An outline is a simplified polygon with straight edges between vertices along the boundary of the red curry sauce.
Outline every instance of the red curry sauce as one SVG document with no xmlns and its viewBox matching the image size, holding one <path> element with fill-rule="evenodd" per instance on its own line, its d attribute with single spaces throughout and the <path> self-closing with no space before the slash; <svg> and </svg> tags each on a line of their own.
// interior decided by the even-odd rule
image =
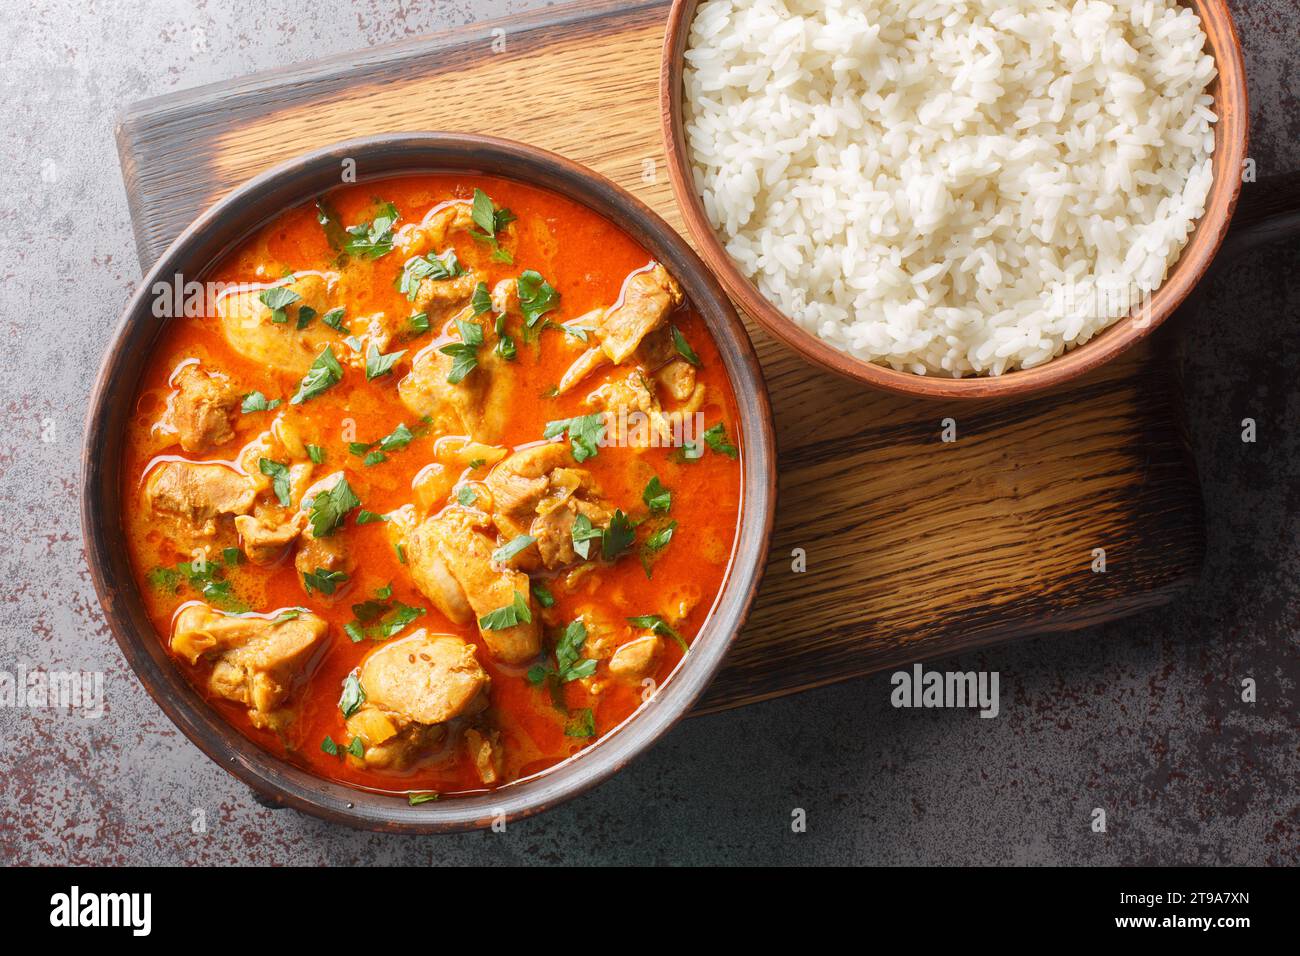
<svg viewBox="0 0 1300 956">
<path fill-rule="evenodd" d="M 308 608 L 329 622 L 326 648 L 295 697 L 299 715 L 280 733 L 252 726 L 245 705 L 206 693 L 209 664 L 176 662 L 226 719 L 262 747 L 330 779 L 380 791 L 456 793 L 485 789 L 465 753 L 454 747 L 402 773 L 370 770 L 321 748 L 327 735 L 342 748 L 349 740 L 339 705 L 341 685 L 377 642 L 351 640 L 344 627 L 355 618 L 352 606 L 391 584 L 393 599 L 426 612 L 404 630 L 457 635 L 476 646 L 478 659 L 490 676 L 490 716 L 500 733 L 506 783 L 542 771 L 589 745 L 627 718 L 672 672 L 683 653 L 670 639 L 651 683 L 631 684 L 609 679 L 602 661 L 594 678 L 562 684 L 562 703 L 527 679 L 528 665 L 502 665 L 488 653 L 475 626 L 456 626 L 416 588 L 381 522 L 357 525 L 355 510 L 340 529 L 355 560 L 355 569 L 333 602 L 307 595 L 290 551 L 268 568 L 241 559 L 223 570 L 229 609 L 275 615 L 285 608 Z M 415 419 L 398 400 L 397 387 L 416 352 L 449 330 L 400 334 L 389 348 L 407 350 L 389 375 L 372 380 L 348 366 L 341 382 L 301 405 L 288 405 L 301 377 L 252 362 L 233 349 L 211 316 L 174 318 L 157 345 L 139 390 L 125 452 L 124 485 L 126 536 L 139 584 L 160 639 L 167 645 L 177 610 L 204 596 L 168 570 L 189 558 L 150 511 L 142 489 L 160 457 L 230 461 L 279 414 L 293 414 L 307 440 L 325 451 L 317 476 L 342 469 L 366 511 L 382 514 L 412 502 L 412 480 L 428 462 L 441 435 L 429 430 L 373 467 L 349 451 L 349 441 L 370 442 Z M 670 544 L 654 556 L 651 578 L 634 552 L 610 564 L 593 560 L 585 573 L 542 576 L 556 603 L 543 613 L 548 649 L 558 629 L 593 602 L 618 620 L 659 613 L 683 595 L 697 598 L 678 630 L 687 643 L 699 632 L 718 597 L 732 554 L 741 494 L 739 459 L 700 445 L 700 457 L 687 460 L 678 448 L 603 447 L 583 463 L 607 499 L 637 521 L 648 517 L 642 494 L 652 476 L 671 492 L 671 511 L 638 530 L 638 545 L 665 517 L 677 522 Z M 560 292 L 558 306 L 545 317 L 558 324 L 617 301 L 625 278 L 648 263 L 649 254 L 613 223 L 565 197 L 516 182 L 482 176 L 439 173 L 341 187 L 327 197 L 344 225 L 369 222 L 383 202 L 399 210 L 398 231 L 448 200 L 471 200 L 477 187 L 516 216 L 501 240 L 514 263 L 496 261 L 487 242 L 462 232 L 451 237 L 457 258 L 484 276 L 488 284 L 535 269 Z M 361 329 L 360 316 L 406 317 L 414 309 L 394 285 L 403 263 L 400 250 L 375 259 L 352 256 L 342 268 L 311 203 L 284 213 L 247 240 L 208 275 L 208 281 L 270 285 L 292 272 L 335 269 L 346 276 L 344 305 L 350 332 Z M 516 377 L 515 397 L 500 444 L 513 448 L 538 443 L 548 422 L 590 413 L 585 386 L 553 398 L 554 386 L 584 345 L 550 327 L 519 346 L 508 372 Z M 166 422 L 176 370 L 192 361 L 227 374 L 243 392 L 260 391 L 280 408 L 233 415 L 234 439 L 206 456 L 185 454 Z M 733 392 L 707 327 L 687 302 L 671 318 L 699 358 L 698 378 L 707 388 L 703 420 L 724 425 L 729 443 L 742 447 Z M 592 709 L 594 737 L 565 734 L 582 708 Z M 209 555 L 238 544 L 225 529 Z M 346 352 L 342 330 L 334 351 Z M 592 375 L 593 387 L 611 367 Z"/>
</svg>

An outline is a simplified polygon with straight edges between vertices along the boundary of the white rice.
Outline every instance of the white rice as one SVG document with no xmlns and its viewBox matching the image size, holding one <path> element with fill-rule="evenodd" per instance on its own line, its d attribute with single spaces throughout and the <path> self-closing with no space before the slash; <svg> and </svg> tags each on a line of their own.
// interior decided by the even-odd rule
<svg viewBox="0 0 1300 956">
<path fill-rule="evenodd" d="M 1044 363 L 1109 326 L 1160 286 L 1203 213 L 1212 179 L 1213 99 L 1204 91 L 1217 72 L 1196 13 L 1171 0 L 704 0 L 692 24 L 684 77 L 685 126 L 696 183 L 709 218 L 738 266 L 774 304 L 810 332 L 854 356 L 921 374 L 954 376 L 994 374 Z"/>
</svg>

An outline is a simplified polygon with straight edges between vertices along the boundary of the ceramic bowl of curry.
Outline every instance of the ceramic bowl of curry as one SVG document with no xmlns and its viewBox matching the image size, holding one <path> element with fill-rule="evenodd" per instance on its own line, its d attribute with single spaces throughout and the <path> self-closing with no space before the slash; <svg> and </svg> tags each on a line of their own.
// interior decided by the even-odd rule
<svg viewBox="0 0 1300 956">
<path fill-rule="evenodd" d="M 91 397 L 83 469 L 83 524 L 92 578 L 119 645 L 151 696 L 194 744 L 253 789 L 263 802 L 374 830 L 441 832 L 489 826 L 542 811 L 604 780 L 661 737 L 703 692 L 747 614 L 765 563 L 775 496 L 774 442 L 768 401 L 753 348 L 724 291 L 685 242 L 645 206 L 606 179 L 550 153 L 491 137 L 419 132 L 343 142 L 278 166 L 224 197 L 181 234 L 143 280 L 119 324 Z"/>
</svg>

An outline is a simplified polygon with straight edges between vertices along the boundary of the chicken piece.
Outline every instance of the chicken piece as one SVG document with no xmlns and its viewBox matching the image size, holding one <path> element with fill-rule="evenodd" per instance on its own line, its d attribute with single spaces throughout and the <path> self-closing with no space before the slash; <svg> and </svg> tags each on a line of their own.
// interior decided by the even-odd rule
<svg viewBox="0 0 1300 956">
<path fill-rule="evenodd" d="M 286 704 L 311 674 L 318 650 L 322 650 L 328 629 L 326 621 L 308 611 L 298 611 L 294 618 L 277 622 L 275 617 L 236 616 L 224 614 L 202 603 L 187 604 L 175 618 L 170 649 L 192 665 L 203 659 L 213 663 L 207 686 L 213 694 L 245 705 L 254 726 L 281 731 L 295 716 L 295 711 Z"/>
<path fill-rule="evenodd" d="M 477 274 L 471 270 L 453 278 L 441 279 L 428 277 L 420 281 L 413 299 L 415 309 L 426 314 L 432 326 L 439 326 L 463 311 L 469 302 L 479 281 Z"/>
<path fill-rule="evenodd" d="M 500 280 L 492 289 L 491 298 L 493 312 L 510 316 L 518 316 L 522 314 L 520 304 L 517 279 L 509 278 Z"/>
<path fill-rule="evenodd" d="M 610 659 L 609 664 L 610 673 L 621 680 L 631 683 L 639 683 L 656 672 L 663 650 L 663 641 L 658 635 L 650 634 L 633 640 L 618 647 Z"/>
<path fill-rule="evenodd" d="M 405 533 L 405 550 L 414 583 L 448 618 L 458 624 L 467 624 L 499 609 L 513 605 L 518 594 L 527 608 L 528 619 L 501 629 L 480 628 L 480 633 L 493 657 L 505 663 L 518 664 L 535 657 L 540 649 L 540 623 L 533 609 L 528 575 L 510 568 L 498 569 L 493 566 L 491 556 L 496 544 L 480 528 L 486 517 L 480 513 L 454 507 L 417 524 Z"/>
<path fill-rule="evenodd" d="M 274 322 L 272 311 L 258 297 L 267 290 L 262 288 L 242 288 L 224 295 L 217 300 L 216 309 L 224 336 L 236 352 L 253 361 L 278 371 L 303 377 L 326 346 L 336 341 L 337 333 L 318 319 L 300 330 L 296 327 L 301 307 L 308 306 L 321 315 L 330 309 L 330 289 L 336 278 L 335 273 L 302 273 L 286 286 L 301 297 L 285 308 L 285 322 Z"/>
<path fill-rule="evenodd" d="M 658 369 L 653 376 L 656 383 L 662 387 L 670 399 L 676 402 L 685 402 L 691 399 L 697 387 L 697 376 L 695 367 L 683 359 L 675 359 Z"/>
<path fill-rule="evenodd" d="M 539 562 L 547 568 L 555 568 L 574 563 L 579 557 L 573 548 L 572 529 L 578 515 L 583 514 L 597 527 L 608 524 L 612 512 L 600 498 L 589 473 L 582 469 L 570 467 L 571 455 L 565 444 L 549 443 L 518 451 L 492 470 L 485 482 L 491 496 L 493 522 L 502 535 L 511 539 L 527 533 L 537 540 L 514 558 L 514 564 L 531 571 Z"/>
<path fill-rule="evenodd" d="M 466 750 L 483 784 L 490 787 L 500 781 L 503 773 L 503 754 L 500 743 L 499 733 L 495 731 L 489 733 L 470 728 L 465 731 L 464 738 Z"/>
<path fill-rule="evenodd" d="M 349 734 L 360 738 L 364 747 L 363 757 L 349 759 L 368 768 L 402 770 L 426 756 L 444 739 L 447 721 L 479 713 L 487 706 L 490 679 L 477 660 L 474 647 L 454 635 L 430 635 L 424 628 L 381 646 L 368 655 L 359 670 L 358 681 L 366 697 L 362 705 L 346 719 Z"/>
<path fill-rule="evenodd" d="M 632 274 L 625 280 L 619 302 L 604 314 L 597 333 L 603 349 L 613 364 L 619 364 L 629 357 L 647 335 L 661 326 L 667 315 L 683 302 L 683 294 L 679 285 L 661 264 L 655 262 L 649 267 Z"/>
<path fill-rule="evenodd" d="M 398 232 L 397 245 L 406 257 L 444 250 L 452 233 L 468 231 L 474 227 L 471 202 L 453 201 L 441 205 L 430 211 L 420 223 L 405 227 Z"/>
<path fill-rule="evenodd" d="M 417 416 L 430 416 L 435 430 L 447 433 L 461 432 L 483 442 L 494 442 L 502 432 L 509 415 L 514 391 L 513 376 L 502 374 L 502 362 L 493 349 L 495 335 L 489 322 L 485 328 L 484 343 L 478 350 L 478 365 L 459 382 L 454 384 L 448 381 L 455 359 L 440 352 L 441 345 L 434 343 L 420 350 L 413 359 L 411 369 L 399 382 L 398 393 L 403 403 Z"/>
<path fill-rule="evenodd" d="M 280 559 L 289 545 L 296 541 L 305 526 L 306 512 L 298 511 L 286 516 L 283 512 L 265 508 L 261 514 L 237 516 L 234 520 L 235 528 L 239 535 L 241 546 L 250 563 L 262 566 L 274 564 Z"/>
<path fill-rule="evenodd" d="M 305 592 L 317 599 L 328 604 L 338 599 L 345 590 L 341 581 L 332 595 L 316 588 L 308 592 L 304 576 L 309 574 L 318 575 L 322 572 L 340 572 L 350 578 L 354 569 L 354 562 L 344 537 L 338 533 L 322 538 L 316 537 L 307 525 L 302 531 L 294 563 Z M 305 519 L 306 513 L 300 512 Z"/>
<path fill-rule="evenodd" d="M 623 285 L 618 302 L 613 307 L 602 311 L 595 332 L 599 345 L 584 352 L 563 375 L 557 388 L 561 395 L 593 371 L 607 362 L 619 365 L 638 350 L 644 340 L 662 327 L 665 319 L 684 299 L 681 288 L 662 265 L 654 261 L 649 266 L 629 275 Z M 651 347 L 660 347 L 659 342 L 652 342 Z"/>
<path fill-rule="evenodd" d="M 196 364 L 188 364 L 182 368 L 176 378 L 177 389 L 171 405 L 171 421 L 177 432 L 181 447 L 187 452 L 202 453 L 225 444 L 234 438 L 233 420 L 240 406 L 242 395 L 224 374 L 203 369 Z"/>
<path fill-rule="evenodd" d="M 183 551 L 216 537 L 221 516 L 246 514 L 252 509 L 255 497 L 254 488 L 246 476 L 224 463 L 178 461 L 165 461 L 151 473 L 146 483 L 145 494 L 148 507 L 165 522 Z"/>
</svg>

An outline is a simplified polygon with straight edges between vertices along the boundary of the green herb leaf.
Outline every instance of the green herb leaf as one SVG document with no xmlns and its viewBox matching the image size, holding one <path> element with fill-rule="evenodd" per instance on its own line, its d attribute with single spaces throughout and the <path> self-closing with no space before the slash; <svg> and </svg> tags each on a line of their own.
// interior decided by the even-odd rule
<svg viewBox="0 0 1300 956">
<path fill-rule="evenodd" d="M 679 329 L 674 324 L 670 328 L 672 339 L 676 350 L 680 356 L 693 366 L 699 367 L 701 363 L 698 356 L 691 347 Z"/>
<path fill-rule="evenodd" d="M 304 585 L 308 595 L 318 591 L 326 595 L 333 595 L 337 589 L 339 585 L 347 581 L 348 575 L 341 571 L 331 571 L 319 567 L 313 572 L 304 572 L 303 577 Z"/>
<path fill-rule="evenodd" d="M 555 599 L 553 595 L 547 587 L 539 582 L 534 582 L 531 586 L 532 595 L 541 608 L 549 608 L 555 605 Z"/>
<path fill-rule="evenodd" d="M 426 312 L 415 313 L 408 317 L 407 322 L 409 331 L 415 334 L 422 334 L 428 332 L 430 328 L 430 321 Z"/>
<path fill-rule="evenodd" d="M 543 438 L 550 439 L 567 432 L 575 461 L 580 463 L 597 454 L 599 445 L 605 435 L 605 425 L 603 413 L 595 413 L 585 416 L 551 421 L 546 424 L 543 434 Z"/>
<path fill-rule="evenodd" d="M 584 738 L 590 738 L 595 736 L 595 723 L 592 708 L 583 708 L 574 712 L 567 721 L 564 730 L 564 735 L 569 737 Z"/>
<path fill-rule="evenodd" d="M 442 281 L 451 279 L 463 274 L 466 270 L 460 264 L 452 247 L 437 255 L 415 256 L 405 262 L 398 283 L 398 290 L 411 301 L 415 299 L 421 282 L 426 279 Z"/>
<path fill-rule="evenodd" d="M 456 496 L 458 503 L 463 506 L 468 507 L 472 505 L 476 502 L 478 497 L 477 493 L 471 485 L 462 485 L 458 490 Z"/>
<path fill-rule="evenodd" d="M 311 501 L 309 519 L 313 535 L 318 538 L 327 537 L 342 524 L 348 512 L 361 504 L 345 478 L 341 477 L 329 491 L 318 493 Z"/>
<path fill-rule="evenodd" d="M 440 796 L 437 792 L 408 793 L 408 805 L 415 806 L 429 802 L 438 800 Z"/>
<path fill-rule="evenodd" d="M 286 307 L 300 300 L 301 296 L 296 292 L 286 286 L 277 286 L 260 292 L 258 299 L 272 312 L 271 321 L 280 325 L 287 322 Z"/>
<path fill-rule="evenodd" d="M 297 405 L 315 397 L 342 380 L 343 371 L 332 350 L 332 346 L 328 344 L 312 364 L 307 374 L 302 380 L 297 392 L 290 401 L 291 404 Z"/>
<path fill-rule="evenodd" d="M 724 454 L 733 459 L 738 458 L 738 450 L 736 446 L 728 441 L 725 425 L 721 422 L 704 431 L 703 439 L 713 451 Z"/>
<path fill-rule="evenodd" d="M 400 217 L 396 207 L 389 201 L 380 206 L 378 213 L 370 223 L 363 223 L 347 228 L 347 237 L 343 244 L 343 251 L 349 254 L 374 259 L 380 258 L 393 250 L 393 227 Z"/>
<path fill-rule="evenodd" d="M 299 618 L 301 614 L 300 609 L 290 609 L 283 612 L 270 622 L 271 626 L 276 626 Z"/>
<path fill-rule="evenodd" d="M 651 513 L 665 513 L 671 508 L 671 491 L 664 487 L 657 476 L 652 477 L 643 492 L 643 500 Z"/>
<path fill-rule="evenodd" d="M 306 449 L 310 460 L 315 464 L 322 464 L 325 460 L 325 451 L 322 446 L 314 444 L 307 444 Z"/>
<path fill-rule="evenodd" d="M 348 674 L 344 681 L 342 692 L 339 702 L 339 709 L 345 719 L 353 715 L 367 699 L 366 694 L 356 673 L 354 672 Z"/>
<path fill-rule="evenodd" d="M 299 307 L 296 329 L 301 330 L 306 329 L 317 315 L 317 311 L 313 308 L 304 304 Z"/>
<path fill-rule="evenodd" d="M 462 342 L 449 344 L 439 348 L 440 353 L 453 357 L 453 366 L 447 377 L 448 384 L 458 384 L 478 365 L 477 352 L 484 340 L 482 327 L 474 322 L 457 319 L 456 324 L 462 338 Z"/>
<path fill-rule="evenodd" d="M 559 299 L 559 293 L 540 274 L 533 270 L 526 270 L 518 278 L 517 287 L 521 310 L 529 327 L 534 326 L 545 313 L 555 308 Z"/>
<path fill-rule="evenodd" d="M 473 314 L 477 316 L 491 311 L 492 307 L 491 297 L 486 282 L 479 282 L 476 286 L 471 298 L 471 306 L 473 310 Z"/>
<path fill-rule="evenodd" d="M 245 414 L 256 412 L 273 410 L 281 404 L 281 399 L 268 401 L 265 395 L 259 391 L 253 391 L 244 397 L 241 404 L 241 412 Z"/>
<path fill-rule="evenodd" d="M 376 513 L 363 509 L 358 512 L 356 520 L 357 525 L 364 525 L 374 523 L 383 523 L 389 520 L 386 515 Z"/>
<path fill-rule="evenodd" d="M 504 630 L 522 623 L 530 623 L 532 619 L 527 600 L 523 595 L 515 590 L 512 604 L 494 610 L 479 618 L 479 626 L 486 630 Z"/>
<path fill-rule="evenodd" d="M 354 737 L 351 741 L 346 749 L 349 754 L 359 759 L 363 757 L 365 750 L 364 745 L 360 737 Z"/>
<path fill-rule="evenodd" d="M 390 372 L 394 365 L 398 361 L 406 354 L 406 350 L 400 350 L 396 352 L 385 354 L 381 354 L 378 347 L 372 343 L 367 350 L 366 361 L 366 374 L 367 380 L 373 380 Z"/>
<path fill-rule="evenodd" d="M 581 513 L 576 516 L 571 529 L 571 536 L 574 552 L 584 559 L 590 558 L 591 541 L 600 539 L 603 535 L 603 529 L 595 527 L 587 516 Z"/>
<path fill-rule="evenodd" d="M 653 578 L 652 569 L 653 561 L 658 552 L 669 544 L 677 527 L 675 519 L 651 535 L 643 544 L 640 555 L 640 559 L 647 578 Z"/>
<path fill-rule="evenodd" d="M 491 556 L 492 561 L 501 564 L 507 563 L 516 555 L 526 549 L 536 541 L 535 537 L 527 534 L 523 534 L 516 537 L 505 545 L 495 550 Z"/>
<path fill-rule="evenodd" d="M 346 331 L 343 322 L 345 311 L 344 307 L 337 307 L 328 311 L 322 316 L 321 321 L 329 327 L 341 332 Z"/>
<path fill-rule="evenodd" d="M 567 625 L 556 646 L 557 675 L 562 682 L 567 682 L 591 675 L 596 670 L 597 662 L 591 659 L 582 659 L 581 654 L 588 635 L 584 622 L 580 619 L 576 619 Z"/>
<path fill-rule="evenodd" d="M 635 532 L 630 520 L 626 514 L 617 508 L 602 536 L 602 558 L 609 563 L 615 560 L 632 547 L 635 540 Z"/>
<path fill-rule="evenodd" d="M 264 475 L 273 478 L 273 491 L 282 507 L 289 507 L 291 503 L 290 469 L 282 463 L 266 458 L 259 458 L 259 470 Z"/>
<path fill-rule="evenodd" d="M 647 629 L 656 634 L 670 637 L 676 641 L 684 652 L 689 650 L 688 645 L 679 633 L 672 628 L 661 616 L 652 614 L 626 618 L 628 622 L 635 627 Z"/>
<path fill-rule="evenodd" d="M 340 749 L 331 736 L 326 735 L 321 744 L 321 750 L 331 756 L 336 756 L 340 753 Z"/>
</svg>

